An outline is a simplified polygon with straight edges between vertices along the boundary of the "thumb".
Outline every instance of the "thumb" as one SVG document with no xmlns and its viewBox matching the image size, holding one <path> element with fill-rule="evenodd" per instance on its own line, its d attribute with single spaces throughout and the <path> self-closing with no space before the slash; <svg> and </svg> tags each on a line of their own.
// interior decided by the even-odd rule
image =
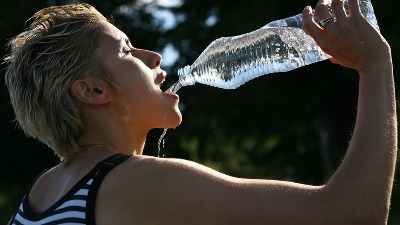
<svg viewBox="0 0 400 225">
<path fill-rule="evenodd" d="M 329 58 L 330 62 L 331 62 L 335 64 L 340 64 L 340 62 L 334 58 L 332 57 Z"/>
</svg>

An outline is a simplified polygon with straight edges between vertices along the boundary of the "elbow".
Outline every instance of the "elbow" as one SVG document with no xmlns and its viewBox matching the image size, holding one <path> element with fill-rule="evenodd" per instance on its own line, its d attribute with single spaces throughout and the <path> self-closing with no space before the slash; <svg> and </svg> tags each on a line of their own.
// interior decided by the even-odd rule
<svg viewBox="0 0 400 225">
<path fill-rule="evenodd" d="M 372 204 L 369 206 L 361 206 L 355 203 L 352 208 L 351 206 L 344 207 L 337 212 L 341 215 L 336 216 L 341 220 L 338 224 L 342 224 L 365 225 L 386 225 L 388 217 L 388 210 L 383 209 L 380 207 L 373 208 L 377 205 Z"/>
<path fill-rule="evenodd" d="M 372 204 L 368 207 L 364 207 L 365 212 L 359 212 L 359 216 L 360 217 L 356 218 L 358 223 L 356 224 L 371 225 L 386 225 L 387 223 L 389 210 L 389 206 L 388 203 L 386 207 L 381 206 L 381 203 L 377 204 Z"/>
<path fill-rule="evenodd" d="M 344 196 L 334 192 L 327 193 L 323 191 L 322 200 L 319 202 L 324 202 L 322 207 L 319 209 L 324 211 L 323 216 L 323 221 L 332 221 L 328 224 L 341 224 L 364 225 L 385 225 L 387 224 L 389 209 L 390 208 L 389 201 L 382 199 L 378 202 L 369 201 L 365 201 L 369 197 L 359 199 L 359 196 Z"/>
<path fill-rule="evenodd" d="M 347 220 L 353 222 L 350 224 L 359 225 L 387 225 L 388 214 L 388 210 L 372 210 L 370 209 L 363 212 L 362 212 L 358 209 L 357 208 L 357 212 L 353 214 L 350 212 L 347 213 Z"/>
</svg>

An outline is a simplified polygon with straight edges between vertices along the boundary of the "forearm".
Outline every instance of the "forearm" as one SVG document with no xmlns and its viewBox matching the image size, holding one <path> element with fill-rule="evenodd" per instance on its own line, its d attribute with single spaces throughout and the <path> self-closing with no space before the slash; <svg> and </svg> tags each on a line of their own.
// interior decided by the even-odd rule
<svg viewBox="0 0 400 225">
<path fill-rule="evenodd" d="M 390 55 L 380 62 L 363 69 L 360 74 L 359 97 L 356 124 L 348 151 L 342 164 L 332 178 L 325 187 L 326 192 L 335 198 L 335 201 L 341 205 L 347 205 L 349 212 L 355 215 L 357 211 L 363 216 L 368 215 L 381 221 L 386 219 L 389 205 L 394 175 L 397 146 L 397 132 L 396 105 L 392 67 Z"/>
</svg>

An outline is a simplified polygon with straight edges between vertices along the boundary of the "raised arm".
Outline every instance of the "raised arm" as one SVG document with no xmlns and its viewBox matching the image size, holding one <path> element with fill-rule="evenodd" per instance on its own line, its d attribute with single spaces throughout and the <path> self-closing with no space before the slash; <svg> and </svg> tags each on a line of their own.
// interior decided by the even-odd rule
<svg viewBox="0 0 400 225">
<path fill-rule="evenodd" d="M 355 216 L 368 216 L 368 222 L 372 224 L 386 224 L 394 176 L 397 147 L 397 129 L 396 106 L 391 53 L 390 47 L 381 35 L 372 28 L 361 15 L 357 0 L 349 0 L 349 16 L 343 12 L 343 1 L 333 0 L 331 7 L 336 16 L 336 23 L 327 23 L 323 30 L 314 23 L 310 16 L 310 10 L 306 8 L 303 13 L 306 27 L 317 42 L 327 53 L 334 57 L 330 61 L 355 69 L 359 72 L 359 94 L 356 124 L 348 151 L 342 164 L 324 188 L 327 197 L 332 196 L 335 200 L 331 204 L 342 207 Z M 328 6 L 322 0 L 320 6 L 316 9 L 319 17 L 323 19 L 329 16 Z"/>
</svg>

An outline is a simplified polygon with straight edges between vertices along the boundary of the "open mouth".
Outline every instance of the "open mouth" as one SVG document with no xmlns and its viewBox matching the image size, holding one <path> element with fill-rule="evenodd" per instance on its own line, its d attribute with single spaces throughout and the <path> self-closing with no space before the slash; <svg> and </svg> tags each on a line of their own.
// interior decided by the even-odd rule
<svg viewBox="0 0 400 225">
<path fill-rule="evenodd" d="M 166 82 L 161 86 L 161 90 L 164 92 L 172 92 L 172 88 L 176 82 L 174 81 L 168 81 Z"/>
<path fill-rule="evenodd" d="M 177 80 L 172 80 L 166 81 L 167 73 L 164 71 L 163 71 L 157 75 L 157 79 L 159 79 L 159 80 L 158 84 L 162 92 L 166 93 L 170 93 L 176 95 L 176 91 L 178 90 L 180 86 L 177 89 Z"/>
</svg>

